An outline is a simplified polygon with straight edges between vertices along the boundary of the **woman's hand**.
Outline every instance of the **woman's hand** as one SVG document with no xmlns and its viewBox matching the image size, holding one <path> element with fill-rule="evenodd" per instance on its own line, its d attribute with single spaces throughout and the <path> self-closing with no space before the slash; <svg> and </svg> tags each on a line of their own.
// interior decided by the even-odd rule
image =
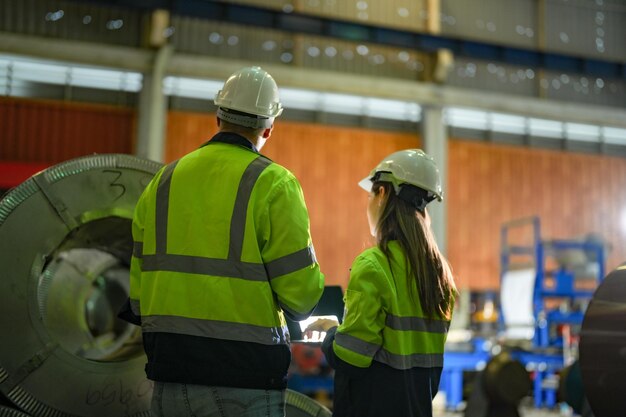
<svg viewBox="0 0 626 417">
<path fill-rule="evenodd" d="M 314 331 L 327 332 L 330 328 L 338 326 L 339 324 L 337 320 L 328 318 L 320 318 L 315 321 L 306 327 L 305 332 Z"/>
<path fill-rule="evenodd" d="M 339 325 L 338 321 L 334 319 L 326 318 L 320 318 L 315 321 L 307 326 L 303 332 L 303 336 L 304 340 L 311 341 L 323 341 L 324 338 L 328 330 Z"/>
</svg>

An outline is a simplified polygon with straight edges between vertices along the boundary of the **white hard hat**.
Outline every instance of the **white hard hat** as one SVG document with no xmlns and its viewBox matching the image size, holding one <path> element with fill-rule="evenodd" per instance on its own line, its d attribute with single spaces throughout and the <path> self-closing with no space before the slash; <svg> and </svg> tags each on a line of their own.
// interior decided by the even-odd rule
<svg viewBox="0 0 626 417">
<path fill-rule="evenodd" d="M 223 87 L 216 95 L 214 102 L 218 107 L 218 117 L 226 121 L 236 124 L 254 128 L 259 127 L 270 127 L 274 118 L 280 115 L 283 109 L 279 99 L 278 88 L 272 76 L 258 66 L 243 68 L 233 73 L 225 82 Z"/>
<path fill-rule="evenodd" d="M 396 193 L 399 193 L 401 184 L 407 184 L 415 186 L 424 190 L 440 201 L 443 201 L 443 193 L 441 184 L 440 173 L 433 158 L 428 155 L 420 149 L 409 149 L 393 153 L 384 158 L 370 173 L 368 177 L 359 182 L 359 186 L 369 192 L 372 189 L 373 179 L 377 179 L 381 181 L 388 181 L 393 183 Z"/>
</svg>

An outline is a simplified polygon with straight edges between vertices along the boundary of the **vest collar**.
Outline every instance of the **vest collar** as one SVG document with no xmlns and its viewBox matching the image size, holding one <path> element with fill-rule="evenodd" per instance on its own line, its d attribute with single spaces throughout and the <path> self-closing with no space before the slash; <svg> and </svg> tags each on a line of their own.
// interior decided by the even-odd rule
<svg viewBox="0 0 626 417">
<path fill-rule="evenodd" d="M 258 149 L 246 138 L 236 133 L 230 132 L 220 132 L 215 135 L 207 142 L 200 147 L 203 147 L 212 143 L 223 143 L 241 146 L 250 150 L 256 153 L 259 153 Z"/>
</svg>

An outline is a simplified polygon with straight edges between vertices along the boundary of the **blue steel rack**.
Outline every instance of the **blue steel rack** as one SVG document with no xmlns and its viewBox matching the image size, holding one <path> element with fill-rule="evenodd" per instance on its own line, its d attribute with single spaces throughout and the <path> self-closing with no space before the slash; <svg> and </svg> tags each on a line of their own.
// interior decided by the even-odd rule
<svg viewBox="0 0 626 417">
<path fill-rule="evenodd" d="M 501 280 L 514 264 L 510 261 L 512 256 L 526 256 L 530 258 L 530 264 L 534 266 L 535 276 L 533 295 L 534 332 L 531 352 L 512 352 L 512 356 L 517 359 L 534 372 L 534 402 L 537 407 L 544 406 L 553 407 L 556 403 L 556 386 L 548 383 L 565 365 L 565 355 L 562 336 L 552 329 L 565 325 L 578 326 L 582 324 L 584 313 L 581 309 L 577 311 L 570 309 L 563 310 L 559 307 L 552 307 L 547 300 L 568 301 L 571 307 L 578 301 L 588 302 L 605 275 L 605 249 L 602 242 L 587 240 L 542 240 L 540 221 L 538 217 L 530 217 L 506 223 L 502 226 L 501 233 L 502 250 L 501 255 Z M 594 282 L 593 288 L 576 289 L 575 272 L 557 259 L 558 255 L 568 251 L 578 251 L 598 265 L 589 277 Z M 510 245 L 510 229 L 531 227 L 532 241 L 530 245 Z M 500 324 L 504 323 L 502 309 L 500 309 Z M 548 265 L 552 265 L 554 269 L 549 269 Z"/>
<path fill-rule="evenodd" d="M 526 255 L 530 257 L 535 270 L 535 279 L 533 297 L 533 312 L 535 320 L 535 330 L 533 340 L 533 346 L 537 348 L 562 347 L 562 341 L 560 337 L 550 337 L 550 331 L 553 326 L 561 324 L 581 325 L 584 315 L 584 311 L 563 311 L 558 308 L 551 308 L 546 301 L 550 299 L 561 299 L 573 302 L 579 300 L 590 300 L 595 290 L 602 280 L 605 274 L 605 260 L 604 245 L 600 242 L 595 241 L 567 240 L 541 240 L 540 220 L 537 216 L 504 223 L 501 232 L 502 245 L 501 260 L 501 280 L 511 268 L 511 255 Z M 575 283 L 575 273 L 564 265 L 558 265 L 554 270 L 549 270 L 546 265 L 549 259 L 564 251 L 581 251 L 590 255 L 598 265 L 593 278 L 595 282 L 594 287 L 589 289 L 577 289 Z M 528 227 L 532 227 L 532 245 L 509 245 L 510 232 L 512 228 Z"/>
<path fill-rule="evenodd" d="M 551 336 L 551 330 L 560 325 L 578 326 L 582 324 L 584 311 L 561 310 L 550 306 L 548 300 L 555 300 L 583 301 L 590 300 L 595 290 L 605 275 L 605 248 L 601 242 L 586 240 L 542 240 L 539 217 L 530 217 L 505 223 L 501 230 L 501 281 L 506 272 L 515 266 L 519 266 L 519 262 L 511 262 L 513 257 L 526 257 L 524 266 L 532 266 L 535 272 L 532 305 L 534 320 L 534 332 L 530 351 L 518 349 L 510 351 L 512 358 L 519 360 L 533 376 L 533 392 L 535 407 L 554 407 L 557 401 L 555 377 L 566 364 L 562 339 L 557 332 Z M 463 371 L 480 371 L 491 357 L 489 345 L 482 339 L 475 339 L 471 351 L 460 352 L 447 349 L 444 355 L 444 366 L 440 389 L 446 393 L 446 408 L 455 410 L 460 407 L 463 391 Z M 568 251 L 582 251 L 598 265 L 594 275 L 595 283 L 594 288 L 576 289 L 576 273 L 553 259 L 559 252 Z M 530 229 L 530 241 L 523 245 L 509 244 L 512 229 L 525 227 Z M 499 325 L 504 330 L 502 306 L 500 306 Z M 549 269 L 547 265 L 551 261 L 555 268 Z"/>
</svg>

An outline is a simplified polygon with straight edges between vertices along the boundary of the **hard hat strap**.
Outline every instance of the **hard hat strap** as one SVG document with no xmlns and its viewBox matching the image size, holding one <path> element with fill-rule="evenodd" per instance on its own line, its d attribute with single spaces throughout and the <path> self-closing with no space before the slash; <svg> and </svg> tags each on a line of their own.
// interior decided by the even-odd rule
<svg viewBox="0 0 626 417">
<path fill-rule="evenodd" d="M 230 123 L 250 128 L 270 128 L 273 123 L 274 118 L 267 118 L 255 115 L 238 112 L 220 107 L 218 107 L 217 114 L 218 118 Z"/>
<path fill-rule="evenodd" d="M 395 193 L 398 197 L 411 205 L 421 212 L 423 212 L 427 204 L 436 199 L 436 196 L 431 192 L 411 184 L 401 183 L 389 172 L 377 172 L 372 178 L 372 182 L 379 181 L 390 182 L 393 186 Z"/>
<path fill-rule="evenodd" d="M 396 194 L 398 197 L 411 205 L 421 212 L 424 212 L 425 206 L 436 198 L 436 197 L 427 191 L 418 187 L 412 185 L 406 184 L 400 185 L 400 192 Z"/>
</svg>

